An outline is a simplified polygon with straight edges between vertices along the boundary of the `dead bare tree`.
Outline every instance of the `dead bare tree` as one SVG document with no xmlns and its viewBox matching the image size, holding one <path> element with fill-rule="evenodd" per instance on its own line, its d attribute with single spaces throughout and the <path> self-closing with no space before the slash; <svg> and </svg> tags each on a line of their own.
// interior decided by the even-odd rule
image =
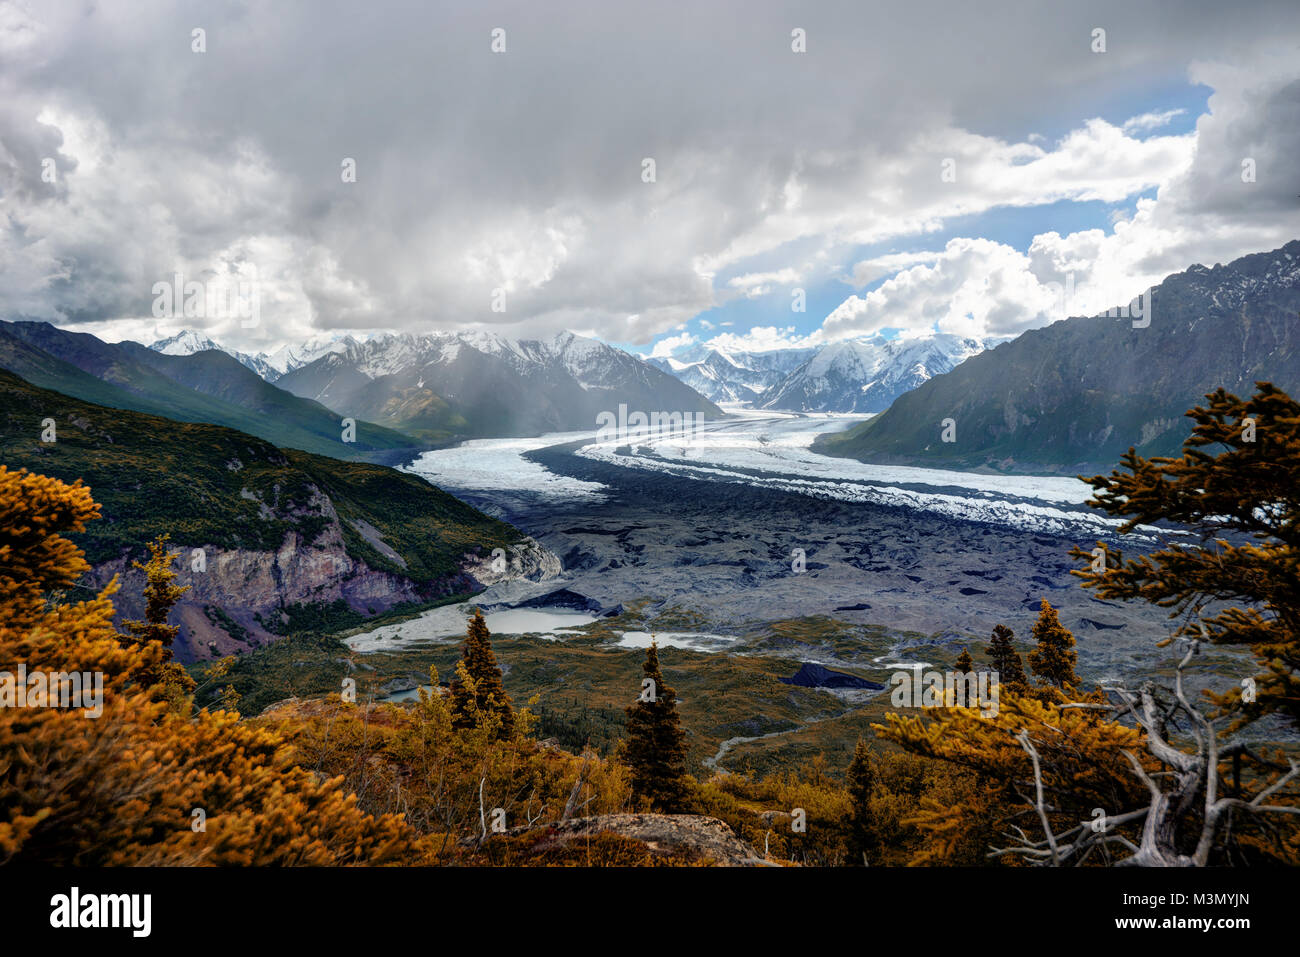
<svg viewBox="0 0 1300 957">
<path fill-rule="evenodd" d="M 577 811 L 586 807 L 590 802 L 591 798 L 579 805 L 577 803 L 582 787 L 585 782 L 585 777 L 591 758 L 591 751 L 584 751 L 583 761 L 562 813 L 559 823 L 566 823 Z"/>
<path fill-rule="evenodd" d="M 524 809 L 524 813 L 526 826 L 531 828 L 542 818 L 546 811 L 548 804 L 541 803 L 539 809 L 534 813 L 533 806 L 534 801 L 537 797 L 536 788 L 530 790 L 527 802 Z"/>
<path fill-rule="evenodd" d="M 487 833 L 486 815 L 483 792 L 486 781 L 486 773 L 481 778 L 479 783 L 478 792 L 479 811 L 481 834 L 478 842 L 480 845 L 487 840 Z"/>
<path fill-rule="evenodd" d="M 1033 839 L 1022 828 L 1012 825 L 1012 846 L 991 849 L 989 857 L 1016 856 L 1038 865 L 1075 866 L 1085 863 L 1094 852 L 1118 846 L 1131 853 L 1117 861 L 1115 866 L 1206 866 L 1234 810 L 1255 814 L 1300 815 L 1300 806 L 1267 803 L 1300 775 L 1300 764 L 1293 758 L 1285 769 L 1256 755 L 1238 738 L 1221 744 L 1219 729 L 1186 696 L 1183 678 L 1187 666 L 1199 650 L 1202 639 L 1182 639 L 1189 645 L 1175 672 L 1172 703 L 1161 705 L 1154 684 L 1148 681 L 1136 693 L 1124 687 L 1105 687 L 1120 703 L 1096 706 L 1112 712 L 1115 720 L 1130 717 L 1145 734 L 1146 748 L 1166 769 L 1152 774 L 1132 751 L 1123 752 L 1134 774 L 1148 788 L 1149 805 L 1084 822 L 1057 835 L 1048 816 L 1055 810 L 1046 799 L 1039 753 L 1027 729 L 1015 736 L 1032 760 L 1035 784 L 1034 808 L 1044 837 Z M 1220 764 L 1226 758 L 1248 757 L 1264 768 L 1284 772 L 1248 800 L 1237 795 L 1221 797 Z M 1170 728 L 1183 716 L 1192 746 L 1185 751 L 1170 741 Z M 1199 830 L 1190 853 L 1186 850 L 1189 840 L 1180 840 L 1189 824 L 1195 826 L 1199 811 Z M 1141 830 L 1136 842 L 1115 829 L 1141 821 Z"/>
</svg>

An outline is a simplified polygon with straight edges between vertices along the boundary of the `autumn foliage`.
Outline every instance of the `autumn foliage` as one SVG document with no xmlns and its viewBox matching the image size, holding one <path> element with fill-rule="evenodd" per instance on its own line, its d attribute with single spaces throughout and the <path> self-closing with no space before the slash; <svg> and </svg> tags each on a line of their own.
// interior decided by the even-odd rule
<svg viewBox="0 0 1300 957">
<path fill-rule="evenodd" d="M 65 537 L 96 518 L 99 512 L 87 488 L 0 466 L 0 671 L 98 672 L 103 675 L 103 715 L 87 718 L 81 709 L 0 707 L 0 861 L 86 865 L 190 864 L 325 864 L 380 863 L 416 854 L 417 837 L 399 817 L 365 815 L 338 785 L 292 764 L 290 750 L 274 731 L 250 727 L 226 712 L 181 715 L 136 680 L 163 662 L 158 642 L 122 642 L 113 625 L 115 580 L 93 597 L 72 601 L 69 596 L 88 567 L 79 549 Z"/>
</svg>

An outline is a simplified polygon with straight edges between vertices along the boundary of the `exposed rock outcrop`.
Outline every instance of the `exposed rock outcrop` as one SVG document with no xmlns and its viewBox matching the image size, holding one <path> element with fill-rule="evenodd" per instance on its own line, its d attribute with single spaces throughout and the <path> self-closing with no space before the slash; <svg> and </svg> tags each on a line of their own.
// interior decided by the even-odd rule
<svg viewBox="0 0 1300 957">
<path fill-rule="evenodd" d="M 421 582 L 370 566 L 348 555 L 338 523 L 327 526 L 308 547 L 295 532 L 288 533 L 277 551 L 225 550 L 189 543 L 173 542 L 171 546 L 177 552 L 177 584 L 190 586 L 175 608 L 171 620 L 182 627 L 173 649 L 178 660 L 185 663 L 249 651 L 280 637 L 267 628 L 285 605 L 346 603 L 348 608 L 364 615 L 379 614 L 401 604 L 478 590 L 487 584 L 559 571 L 559 559 L 529 538 L 510 550 L 514 557 L 502 571 L 493 571 L 490 560 L 466 555 L 459 573 L 431 582 Z M 119 620 L 142 617 L 144 576 L 126 557 L 96 565 L 90 576 L 94 587 L 101 587 L 117 574 L 121 588 L 114 598 Z"/>
<path fill-rule="evenodd" d="M 884 685 L 845 673 L 833 671 L 815 663 L 805 662 L 796 674 L 791 677 L 778 679 L 781 683 L 803 687 L 845 688 L 871 690 L 882 690 Z"/>
<path fill-rule="evenodd" d="M 466 556 L 462 568 L 484 587 L 508 581 L 519 580 L 539 582 L 558 577 L 564 571 L 560 558 L 531 538 L 525 538 L 509 548 L 497 550 L 493 553 L 480 556 Z"/>
<path fill-rule="evenodd" d="M 536 845 L 538 852 L 605 833 L 610 833 L 642 842 L 652 854 L 675 858 L 688 857 L 722 866 L 764 866 L 769 864 L 758 856 L 750 845 L 738 838 L 729 826 L 719 819 L 700 815 L 677 815 L 642 813 L 632 814 L 622 813 L 572 819 L 567 822 L 535 828 L 522 827 L 513 829 L 508 833 L 515 835 L 541 830 L 546 832 L 544 840 Z"/>
</svg>

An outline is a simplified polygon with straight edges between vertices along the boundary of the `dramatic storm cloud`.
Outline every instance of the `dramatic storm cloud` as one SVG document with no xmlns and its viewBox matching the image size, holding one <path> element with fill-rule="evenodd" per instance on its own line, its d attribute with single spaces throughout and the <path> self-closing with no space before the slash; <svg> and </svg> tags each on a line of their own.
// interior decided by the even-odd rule
<svg viewBox="0 0 1300 957">
<path fill-rule="evenodd" d="M 330 3 L 224 4 L 0 2 L 0 317 L 45 319 L 110 337 L 148 340 L 188 326 L 242 348 L 266 348 L 319 331 L 412 331 L 488 326 L 521 336 L 571 329 L 665 353 L 723 332 L 735 344 L 831 339 L 889 329 L 1006 335 L 1053 318 L 1049 285 L 1069 271 L 1089 290 L 1137 290 L 1171 271 L 1276 245 L 1296 236 L 1300 123 L 1300 10 L 1293 2 L 1104 4 L 886 4 Z M 179 275 L 214 287 L 257 288 L 261 321 L 253 326 L 234 314 L 155 318 L 155 285 Z M 997 218 L 1004 210 L 1029 211 L 1015 231 Z M 806 313 L 791 312 L 795 289 L 808 289 Z"/>
</svg>

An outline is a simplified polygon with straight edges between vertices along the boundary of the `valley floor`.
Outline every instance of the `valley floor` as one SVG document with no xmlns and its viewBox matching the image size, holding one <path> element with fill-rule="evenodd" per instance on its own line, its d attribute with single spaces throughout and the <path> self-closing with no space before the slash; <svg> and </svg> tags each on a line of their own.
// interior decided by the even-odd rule
<svg viewBox="0 0 1300 957">
<path fill-rule="evenodd" d="M 588 436 L 561 435 L 529 440 L 494 440 L 426 454 L 411 468 L 465 500 L 515 524 L 563 559 L 564 578 L 538 587 L 587 598 L 600 617 L 522 619 L 492 628 L 512 693 L 542 694 L 542 706 L 603 709 L 616 716 L 634 695 L 642 648 L 653 632 L 661 642 L 668 679 L 682 685 L 683 715 L 693 732 L 692 760 L 706 767 L 768 766 L 801 755 L 831 752 L 847 761 L 854 741 L 889 709 L 888 692 L 835 692 L 779 684 L 809 660 L 884 684 L 897 669 L 923 663 L 946 669 L 966 644 L 979 663 L 994 624 L 1013 627 L 1023 654 L 1042 597 L 1049 600 L 1078 639 L 1079 671 L 1090 683 L 1137 682 L 1171 665 L 1169 652 L 1154 647 L 1170 628 L 1162 612 L 1147 605 L 1101 602 L 1079 586 L 1068 550 L 1114 536 L 1112 528 L 1084 507 L 1089 489 L 1077 480 L 884 469 L 813 455 L 806 446 L 817 432 L 844 426 L 843 417 L 748 416 L 709 426 L 694 438 L 598 445 Z M 431 653 L 445 678 L 458 640 L 455 608 L 349 639 L 356 650 Z M 1198 683 L 1226 686 L 1253 672 L 1249 658 L 1214 648 L 1201 658 Z M 498 586 L 474 600 L 499 614 L 532 590 Z"/>
<path fill-rule="evenodd" d="M 1114 538 L 1112 526 L 1083 506 L 1090 489 L 1076 479 L 990 476 L 914 469 L 877 468 L 806 452 L 813 435 L 857 420 L 850 417 L 755 416 L 715 426 L 692 442 L 665 440 L 618 447 L 568 435 L 484 443 L 424 456 L 412 469 L 478 507 L 508 519 L 562 558 L 569 587 L 607 606 L 649 597 L 655 610 L 690 609 L 705 613 L 712 626 L 735 629 L 756 621 L 820 614 L 902 630 L 986 639 L 994 624 L 1007 623 L 1024 637 L 1045 596 L 1080 639 L 1083 664 L 1099 676 L 1167 631 L 1163 616 L 1147 607 L 1100 602 L 1078 586 L 1068 549 Z M 794 571 L 799 548 L 804 556 L 803 572 Z"/>
</svg>

